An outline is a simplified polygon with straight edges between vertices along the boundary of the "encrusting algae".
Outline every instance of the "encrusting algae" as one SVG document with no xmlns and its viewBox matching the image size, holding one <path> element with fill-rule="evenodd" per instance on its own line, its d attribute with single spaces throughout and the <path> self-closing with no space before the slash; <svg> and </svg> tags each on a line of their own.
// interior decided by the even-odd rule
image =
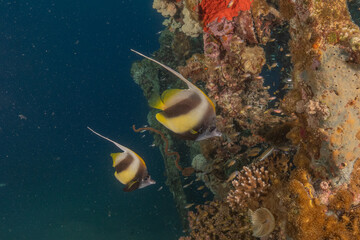
<svg viewBox="0 0 360 240">
<path fill-rule="evenodd" d="M 345 0 L 320 1 L 316 0 L 237 0 L 154 0 L 154 7 L 167 18 L 164 22 L 166 29 L 160 35 L 160 49 L 151 57 L 177 71 L 203 91 L 216 106 L 216 128 L 222 133 L 221 137 L 210 138 L 198 143 L 179 140 L 170 132 L 155 121 L 156 111 L 151 110 L 148 116 L 150 126 L 160 130 L 168 140 L 167 146 L 181 154 L 181 160 L 176 162 L 161 149 L 165 160 L 167 183 L 173 194 L 188 236 L 180 239 L 252 239 L 297 240 L 360 239 L 360 80 L 360 28 L 351 20 L 360 18 L 351 16 Z M 182 88 L 181 81 L 146 60 L 132 64 L 132 77 L 142 88 L 147 99 L 168 89 Z M 192 165 L 191 170 L 185 180 L 178 170 Z M 358 9 L 360 5 L 359 1 L 351 1 L 351 7 Z M 165 145 L 159 137 L 155 136 L 157 145 Z M 269 225 L 257 225 L 259 218 L 266 220 L 260 222 Z"/>
</svg>

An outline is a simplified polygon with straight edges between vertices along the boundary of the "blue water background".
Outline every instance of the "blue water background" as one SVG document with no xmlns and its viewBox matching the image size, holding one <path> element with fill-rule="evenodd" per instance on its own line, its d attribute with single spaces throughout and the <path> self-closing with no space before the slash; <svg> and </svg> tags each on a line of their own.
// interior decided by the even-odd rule
<svg viewBox="0 0 360 240">
<path fill-rule="evenodd" d="M 176 239 L 181 233 L 181 227 L 171 194 L 165 185 L 163 161 L 158 149 L 150 147 L 153 138 L 131 131 L 131 124 L 139 126 L 145 125 L 148 107 L 140 89 L 130 77 L 131 62 L 141 59 L 128 50 L 133 48 L 148 54 L 159 48 L 157 32 L 163 29 L 161 15 L 152 9 L 152 1 L 129 0 L 77 1 L 63 0 L 59 1 L 38 0 L 34 1 L 0 1 L 0 183 L 4 183 L 0 189 L 0 240 L 58 240 L 147 239 Z M 122 186 L 114 177 L 110 153 L 116 151 L 116 147 L 88 131 L 87 126 L 131 148 L 145 159 L 150 173 L 158 184 L 130 193 L 122 192 Z M 156 190 L 161 186 L 165 187 L 160 191 Z"/>
</svg>

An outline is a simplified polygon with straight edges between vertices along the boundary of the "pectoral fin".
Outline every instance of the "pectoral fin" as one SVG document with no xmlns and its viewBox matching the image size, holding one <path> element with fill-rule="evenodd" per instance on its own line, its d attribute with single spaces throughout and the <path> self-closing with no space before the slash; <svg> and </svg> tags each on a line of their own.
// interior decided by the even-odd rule
<svg viewBox="0 0 360 240">
<path fill-rule="evenodd" d="M 126 185 L 123 189 L 124 192 L 130 192 L 135 190 L 139 188 L 140 184 L 141 183 L 137 180 L 133 180 L 135 181 L 132 181 Z"/>
</svg>

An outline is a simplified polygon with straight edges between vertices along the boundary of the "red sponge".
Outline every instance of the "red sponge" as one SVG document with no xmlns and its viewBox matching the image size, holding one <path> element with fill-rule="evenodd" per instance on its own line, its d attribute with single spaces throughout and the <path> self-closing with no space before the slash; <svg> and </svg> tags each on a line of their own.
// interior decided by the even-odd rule
<svg viewBox="0 0 360 240">
<path fill-rule="evenodd" d="M 230 21 L 239 14 L 240 11 L 245 11 L 250 10 L 253 0 L 202 0 L 198 6 L 199 14 L 203 22 L 204 26 L 204 31 L 208 32 L 208 24 L 216 20 L 216 21 L 220 22 L 221 19 L 225 17 L 229 21 Z"/>
</svg>

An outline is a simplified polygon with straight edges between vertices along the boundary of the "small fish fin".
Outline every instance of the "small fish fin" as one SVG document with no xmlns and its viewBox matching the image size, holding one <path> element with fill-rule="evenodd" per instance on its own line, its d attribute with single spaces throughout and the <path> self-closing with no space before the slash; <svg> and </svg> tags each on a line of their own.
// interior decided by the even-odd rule
<svg viewBox="0 0 360 240">
<path fill-rule="evenodd" d="M 164 102 L 163 102 L 161 97 L 157 94 L 153 94 L 150 98 L 148 102 L 150 107 L 162 110 L 166 109 L 165 108 Z"/>
<path fill-rule="evenodd" d="M 166 90 L 162 93 L 161 98 L 162 102 L 165 103 L 169 101 L 169 99 L 170 99 L 177 94 L 182 91 L 185 91 L 182 89 L 169 89 L 167 90 Z"/>
<path fill-rule="evenodd" d="M 130 192 L 135 190 L 139 188 L 140 184 L 141 183 L 137 180 L 133 180 L 135 181 L 132 181 L 126 185 L 123 189 L 124 192 Z"/>
</svg>

